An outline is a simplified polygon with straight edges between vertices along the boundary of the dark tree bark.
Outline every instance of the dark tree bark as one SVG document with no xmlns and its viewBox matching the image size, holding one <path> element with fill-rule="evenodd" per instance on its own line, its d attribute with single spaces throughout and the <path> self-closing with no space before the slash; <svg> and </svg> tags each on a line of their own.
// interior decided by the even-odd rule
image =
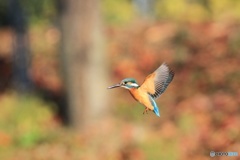
<svg viewBox="0 0 240 160">
<path fill-rule="evenodd" d="M 9 0 L 8 3 L 8 8 L 9 22 L 14 31 L 13 52 L 13 74 L 12 78 L 14 88 L 21 92 L 29 91 L 31 87 L 30 78 L 29 80 L 28 71 L 28 67 L 30 63 L 30 56 L 28 48 L 29 47 L 27 33 L 27 17 L 24 13 L 20 4 L 19 0 Z"/>
</svg>

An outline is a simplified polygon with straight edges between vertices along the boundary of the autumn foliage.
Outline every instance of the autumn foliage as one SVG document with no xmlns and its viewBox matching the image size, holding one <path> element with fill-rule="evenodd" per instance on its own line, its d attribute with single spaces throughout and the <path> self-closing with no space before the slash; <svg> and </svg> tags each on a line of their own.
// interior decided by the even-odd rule
<svg viewBox="0 0 240 160">
<path fill-rule="evenodd" d="M 63 127 L 61 118 L 58 114 L 59 110 L 56 101 L 61 104 L 64 96 L 63 81 L 60 75 L 61 71 L 59 57 L 61 34 L 59 28 L 51 24 L 40 23 L 29 27 L 28 35 L 30 40 L 31 62 L 29 69 L 29 75 L 34 85 L 34 91 L 25 95 L 14 92 L 11 86 L 12 67 L 11 54 L 12 50 L 11 45 L 13 31 L 8 28 L 0 28 L 0 149 L 0 159 L 12 160 L 21 159 L 48 160 L 63 160 L 67 159 L 130 160 L 160 159 L 173 160 L 205 160 L 210 159 L 210 151 L 234 151 L 240 154 L 240 34 L 238 16 L 231 17 L 236 12 L 237 4 L 234 10 L 234 3 L 227 0 L 219 1 L 213 0 L 209 11 L 198 5 L 185 3 L 175 10 L 169 1 L 159 1 L 156 7 L 162 7 L 163 11 L 157 10 L 158 19 L 152 20 L 145 20 L 135 19 L 128 1 L 122 1 L 121 4 L 124 9 L 115 10 L 114 7 L 119 7 L 117 2 L 106 0 L 103 3 L 105 26 L 104 30 L 109 82 L 109 86 L 116 83 L 127 77 L 134 77 L 140 85 L 146 76 L 165 61 L 175 73 L 175 77 L 165 92 L 157 101 L 161 114 L 160 119 L 152 113 L 142 114 L 144 107 L 138 104 L 124 89 L 106 90 L 107 86 L 102 86 L 102 92 L 108 92 L 110 102 L 106 117 L 95 125 L 89 126 L 84 130 L 73 130 L 69 128 Z M 228 9 L 231 18 L 222 18 L 225 14 L 219 14 L 224 5 L 233 7 L 233 10 Z M 176 15 L 178 10 L 185 10 L 190 6 L 194 7 L 188 10 L 197 14 L 186 15 L 188 13 Z M 230 157 L 216 157 L 220 159 L 226 159 Z M 240 156 L 231 158 L 237 160 Z M 112 25 L 112 19 L 116 24 Z M 53 15 L 52 11 L 48 14 Z"/>
</svg>

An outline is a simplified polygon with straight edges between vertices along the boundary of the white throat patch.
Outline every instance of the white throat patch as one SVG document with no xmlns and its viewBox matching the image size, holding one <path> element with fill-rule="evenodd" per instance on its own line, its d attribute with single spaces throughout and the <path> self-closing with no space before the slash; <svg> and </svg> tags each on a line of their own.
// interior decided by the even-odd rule
<svg viewBox="0 0 240 160">
<path fill-rule="evenodd" d="M 130 88 L 128 86 L 124 86 L 124 85 L 120 87 L 122 87 L 126 89 L 131 89 L 131 88 L 132 87 L 137 88 L 138 86 L 139 88 L 139 85 L 135 83 L 132 83 L 127 85 L 131 86 Z"/>
<path fill-rule="evenodd" d="M 135 83 L 132 83 L 131 86 L 138 87 L 139 87 L 139 85 Z"/>
</svg>

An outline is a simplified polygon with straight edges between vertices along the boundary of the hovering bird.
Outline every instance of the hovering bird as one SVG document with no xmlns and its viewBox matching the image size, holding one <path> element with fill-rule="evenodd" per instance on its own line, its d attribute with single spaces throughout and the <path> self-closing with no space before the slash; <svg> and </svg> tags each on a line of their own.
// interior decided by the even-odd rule
<svg viewBox="0 0 240 160">
<path fill-rule="evenodd" d="M 144 110 L 143 114 L 147 113 L 149 110 L 154 112 L 158 117 L 160 117 L 160 113 L 157 105 L 154 99 L 158 98 L 166 89 L 172 80 L 174 76 L 174 72 L 168 67 L 166 63 L 163 63 L 162 65 L 151 74 L 146 77 L 142 85 L 140 86 L 139 86 L 134 78 L 128 78 L 124 79 L 118 84 L 108 87 L 108 89 L 114 89 L 112 88 L 122 87 L 129 90 L 130 94 L 134 97 L 133 98 L 145 106 L 145 110 Z"/>
</svg>

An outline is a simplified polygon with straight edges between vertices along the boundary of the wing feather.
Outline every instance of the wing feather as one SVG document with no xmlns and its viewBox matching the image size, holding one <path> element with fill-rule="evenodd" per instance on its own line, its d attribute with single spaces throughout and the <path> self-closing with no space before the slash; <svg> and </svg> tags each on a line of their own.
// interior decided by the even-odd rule
<svg viewBox="0 0 240 160">
<path fill-rule="evenodd" d="M 151 95 L 151 97 L 156 99 L 157 98 L 164 92 L 169 84 L 172 80 L 174 76 L 174 72 L 168 67 L 166 63 L 163 63 L 160 67 L 151 74 L 147 76 L 143 83 L 140 87 L 147 92 L 148 92 L 149 95 Z"/>
</svg>

